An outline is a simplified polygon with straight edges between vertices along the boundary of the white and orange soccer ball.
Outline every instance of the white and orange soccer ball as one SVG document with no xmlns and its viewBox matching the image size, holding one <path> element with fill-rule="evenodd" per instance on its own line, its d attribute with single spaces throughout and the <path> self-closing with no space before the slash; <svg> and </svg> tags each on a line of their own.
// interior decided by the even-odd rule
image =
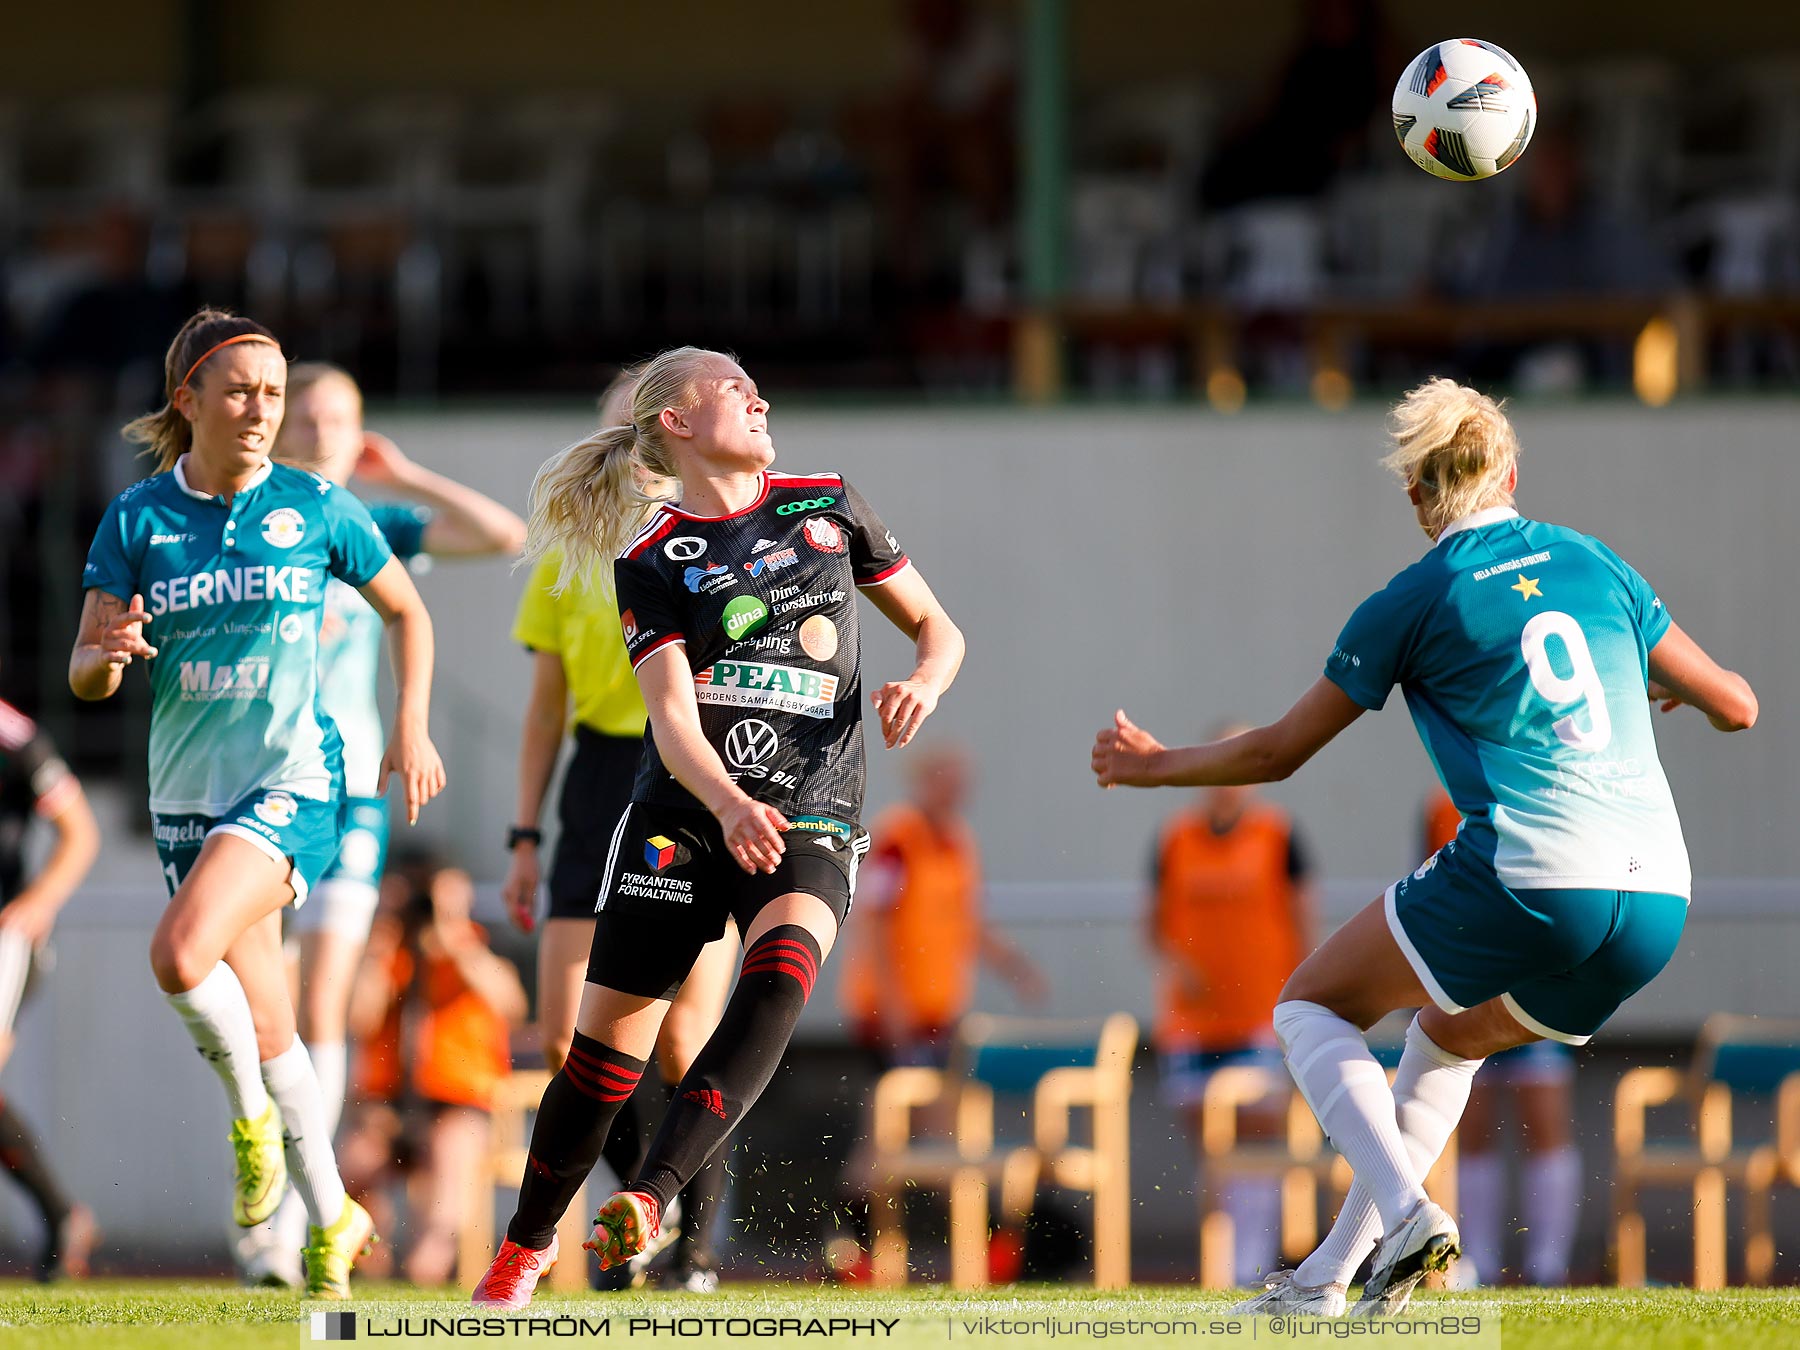
<svg viewBox="0 0 1800 1350">
<path fill-rule="evenodd" d="M 1481 180 L 1503 171 L 1519 158 L 1532 137 L 1537 115 L 1536 97 L 1529 77 L 1519 62 L 1500 46 L 1482 40 L 1462 38 L 1434 44 L 1407 65 L 1395 89 L 1392 106 L 1394 129 L 1403 149 L 1418 166 L 1437 177 L 1458 181 Z"/>
</svg>

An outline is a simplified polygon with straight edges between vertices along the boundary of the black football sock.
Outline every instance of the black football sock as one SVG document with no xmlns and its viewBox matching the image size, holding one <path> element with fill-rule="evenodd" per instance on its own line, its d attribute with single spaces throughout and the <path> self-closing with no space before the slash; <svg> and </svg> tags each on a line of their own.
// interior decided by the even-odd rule
<svg viewBox="0 0 1800 1350">
<path fill-rule="evenodd" d="M 32 1198 L 41 1213 L 48 1232 L 53 1234 L 70 1213 L 71 1205 L 45 1161 L 32 1134 L 12 1106 L 10 1100 L 0 1099 L 0 1163 Z"/>
<path fill-rule="evenodd" d="M 545 1090 L 534 1125 L 517 1211 L 508 1225 L 507 1236 L 517 1244 L 537 1251 L 548 1247 L 556 1227 L 602 1153 L 610 1127 L 642 1075 L 646 1062 L 623 1054 L 576 1031 L 567 1060 Z"/>
<path fill-rule="evenodd" d="M 694 1176 L 752 1106 L 774 1075 L 817 977 L 822 954 L 818 941 L 801 925 L 781 925 L 768 932 L 747 949 L 736 986 L 719 1024 L 684 1076 L 653 1143 L 644 1167 L 631 1188 L 652 1194 L 662 1209 Z"/>
<path fill-rule="evenodd" d="M 615 1175 L 622 1180 L 634 1175 L 647 1150 L 649 1131 L 647 1127 L 649 1114 L 639 1100 L 645 1088 L 641 1086 L 620 1107 L 611 1125 L 602 1149 L 602 1156 Z"/>
</svg>

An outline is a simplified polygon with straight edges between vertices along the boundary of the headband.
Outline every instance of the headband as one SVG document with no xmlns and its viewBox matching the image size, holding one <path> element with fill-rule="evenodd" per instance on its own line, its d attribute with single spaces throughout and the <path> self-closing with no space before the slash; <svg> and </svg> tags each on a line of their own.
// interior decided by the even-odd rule
<svg viewBox="0 0 1800 1350">
<path fill-rule="evenodd" d="M 247 342 L 261 342 L 280 347 L 272 337 L 258 333 L 246 333 L 228 338 L 207 349 L 190 367 L 177 388 L 176 392 L 186 387 L 194 374 L 213 354 L 230 345 Z"/>
</svg>

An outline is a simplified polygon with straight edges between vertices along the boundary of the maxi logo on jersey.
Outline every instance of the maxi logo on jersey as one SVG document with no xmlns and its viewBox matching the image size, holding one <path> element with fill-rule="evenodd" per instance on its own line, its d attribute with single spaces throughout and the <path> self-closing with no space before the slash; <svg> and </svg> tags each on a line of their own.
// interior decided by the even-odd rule
<svg viewBox="0 0 1800 1350">
<path fill-rule="evenodd" d="M 729 706 L 765 708 L 820 719 L 831 719 L 839 680 L 837 676 L 785 665 L 721 661 L 697 673 L 694 678 L 697 702 Z"/>
<path fill-rule="evenodd" d="M 268 657 L 249 657 L 234 663 L 214 664 L 208 661 L 182 661 L 179 670 L 179 695 L 182 702 L 206 702 L 235 699 L 255 699 L 267 693 L 269 683 L 270 665 Z"/>
</svg>

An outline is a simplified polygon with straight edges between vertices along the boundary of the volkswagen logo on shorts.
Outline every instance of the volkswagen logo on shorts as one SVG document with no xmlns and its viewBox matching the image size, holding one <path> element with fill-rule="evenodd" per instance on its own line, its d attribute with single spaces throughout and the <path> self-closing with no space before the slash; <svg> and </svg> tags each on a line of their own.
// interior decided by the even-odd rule
<svg viewBox="0 0 1800 1350">
<path fill-rule="evenodd" d="M 665 543 L 664 550 L 666 556 L 675 561 L 685 562 L 698 558 L 706 551 L 707 543 L 703 538 L 688 536 L 678 536 L 670 539 Z"/>
<path fill-rule="evenodd" d="M 739 769 L 749 769 L 761 764 L 771 756 L 778 747 L 778 736 L 768 722 L 755 719 L 745 719 L 735 724 L 726 735 L 726 757 L 733 766 Z"/>
</svg>

